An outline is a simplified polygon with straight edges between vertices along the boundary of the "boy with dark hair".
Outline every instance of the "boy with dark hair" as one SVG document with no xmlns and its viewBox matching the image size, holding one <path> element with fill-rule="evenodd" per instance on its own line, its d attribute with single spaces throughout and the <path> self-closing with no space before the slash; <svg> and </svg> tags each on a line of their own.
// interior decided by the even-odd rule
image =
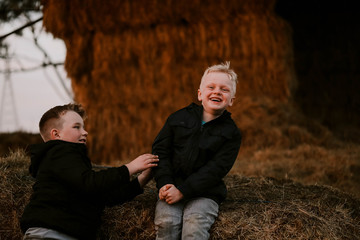
<svg viewBox="0 0 360 240">
<path fill-rule="evenodd" d="M 61 106 L 57 106 L 47 111 L 42 117 L 39 124 L 40 130 L 44 143 L 31 146 L 31 157 L 30 174 L 36 179 L 30 201 L 26 207 L 20 221 L 22 231 L 25 233 L 24 239 L 47 239 L 70 240 L 81 239 L 88 240 L 95 239 L 97 230 L 100 224 L 102 214 L 105 206 L 110 206 L 130 200 L 143 192 L 142 187 L 151 179 L 151 168 L 157 165 L 158 157 L 151 154 L 145 154 L 138 157 L 126 165 L 99 171 L 94 171 L 87 153 L 86 142 L 88 133 L 84 129 L 85 112 L 79 104 L 68 104 Z M 140 172 L 138 177 L 130 181 L 130 176 Z"/>
</svg>

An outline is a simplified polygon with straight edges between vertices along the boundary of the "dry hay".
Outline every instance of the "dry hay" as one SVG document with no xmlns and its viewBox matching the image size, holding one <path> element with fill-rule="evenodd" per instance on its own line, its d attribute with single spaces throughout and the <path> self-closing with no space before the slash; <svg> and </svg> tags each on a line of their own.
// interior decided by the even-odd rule
<svg viewBox="0 0 360 240">
<path fill-rule="evenodd" d="M 20 227 L 18 221 L 29 198 L 33 181 L 28 172 L 29 158 L 23 151 L 19 150 L 10 153 L 7 157 L 0 157 L 0 239 L 13 240 L 21 239 Z"/>
<path fill-rule="evenodd" d="M 316 183 L 334 186 L 344 191 L 355 194 L 360 198 L 360 190 L 358 187 L 360 183 L 360 145 L 355 143 L 343 141 L 338 139 L 325 127 L 317 122 L 305 117 L 294 107 L 289 104 L 277 102 L 267 98 L 261 98 L 243 97 L 241 104 L 237 103 L 234 109 L 234 118 L 242 130 L 243 134 L 243 142 L 236 162 L 232 172 L 247 176 L 270 176 L 278 179 L 289 178 L 304 184 L 316 184 Z"/>
<path fill-rule="evenodd" d="M 226 178 L 229 192 L 227 200 L 221 206 L 219 216 L 211 230 L 211 239 L 360 239 L 360 201 L 350 195 L 341 192 L 333 188 L 313 185 L 307 186 L 288 180 L 277 180 L 273 178 L 249 178 L 238 175 L 231 175 Z M 121 206 L 106 209 L 100 235 L 101 239 L 155 239 L 154 225 L 152 221 L 154 214 L 154 206 L 156 202 L 156 192 L 153 182 L 145 189 L 145 193 L 134 200 Z"/>
<path fill-rule="evenodd" d="M 360 239 L 360 200 L 350 195 L 331 187 L 316 185 L 305 185 L 288 180 L 279 180 L 272 178 L 249 178 L 236 174 L 232 174 L 225 178 L 228 189 L 228 199 L 221 205 L 219 216 L 211 230 L 211 239 L 352 239 Z M 0 239 L 20 239 L 21 237 L 18 220 L 30 195 L 33 180 L 27 173 L 29 159 L 24 152 L 17 151 L 4 158 L 0 158 Z M 145 187 L 145 193 L 125 204 L 106 209 L 103 218 L 103 223 L 100 230 L 98 239 L 154 239 L 155 235 L 153 221 L 156 198 L 156 190 L 153 181 Z"/>
<path fill-rule="evenodd" d="M 231 172 L 241 174 L 247 176 L 269 176 L 277 178 L 288 178 L 306 184 L 316 184 L 329 185 L 350 193 L 354 194 L 360 197 L 360 191 L 359 187 L 360 181 L 360 146 L 351 144 L 345 146 L 341 148 L 328 149 L 323 147 L 306 144 L 302 144 L 294 149 L 285 149 L 269 148 L 257 150 L 253 154 L 246 156 L 240 156 Z"/>
<path fill-rule="evenodd" d="M 0 157 L 3 157 L 7 155 L 12 151 L 14 151 L 18 149 L 24 149 L 27 151 L 28 146 L 31 144 L 39 143 L 44 142 L 39 134 L 28 133 L 20 131 L 17 132 L 7 133 L 0 133 Z"/>
<path fill-rule="evenodd" d="M 285 103 L 295 90 L 296 80 L 293 65 L 291 30 L 289 24 L 274 13 L 273 7 L 276 1 L 217 1 L 210 0 L 204 1 L 170 1 L 166 3 L 162 1 L 130 0 L 105 4 L 99 0 L 85 1 L 49 1 L 44 1 L 44 27 L 56 37 L 63 39 L 67 48 L 67 53 L 65 67 L 71 80 L 77 101 L 84 105 L 88 112 L 87 129 L 89 133 L 89 148 L 95 162 L 110 163 L 116 159 L 132 158 L 142 152 L 148 152 L 154 139 L 170 113 L 197 100 L 197 91 L 202 73 L 208 66 L 225 61 L 231 61 L 231 65 L 239 75 L 238 100 L 240 107 L 242 96 L 265 96 Z M 233 108 L 237 115 L 241 113 Z"/>
</svg>

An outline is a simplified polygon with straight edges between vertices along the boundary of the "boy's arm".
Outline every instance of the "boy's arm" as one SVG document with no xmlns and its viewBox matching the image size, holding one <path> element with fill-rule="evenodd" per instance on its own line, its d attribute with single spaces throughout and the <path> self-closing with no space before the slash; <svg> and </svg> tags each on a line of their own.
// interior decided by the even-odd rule
<svg viewBox="0 0 360 240">
<path fill-rule="evenodd" d="M 219 183 L 227 174 L 231 169 L 237 157 L 241 142 L 241 136 L 240 132 L 231 139 L 224 143 L 222 147 L 217 152 L 206 164 L 197 171 L 191 174 L 185 181 L 182 185 L 178 186 L 178 188 L 186 199 L 187 198 L 198 195 L 215 185 Z"/>
<path fill-rule="evenodd" d="M 137 178 L 140 185 L 140 187 L 144 187 L 152 178 L 153 177 L 152 170 L 153 169 L 149 168 L 145 170 L 137 177 Z"/>
<path fill-rule="evenodd" d="M 96 194 L 101 195 L 118 188 L 121 186 L 126 185 L 130 183 L 130 176 L 128 168 L 125 166 L 99 171 L 93 171 L 90 161 L 77 147 L 60 146 L 52 152 L 51 157 L 52 170 L 55 177 L 69 188 L 69 190 L 75 191 L 84 194 Z"/>
<path fill-rule="evenodd" d="M 167 184 L 174 184 L 173 176 L 172 163 L 171 165 L 172 147 L 171 149 L 173 138 L 173 134 L 171 128 L 169 124 L 169 120 L 167 120 L 163 127 L 155 139 L 152 148 L 152 152 L 154 155 L 158 155 L 159 159 L 158 166 L 153 169 L 153 173 L 158 189 Z"/>
</svg>

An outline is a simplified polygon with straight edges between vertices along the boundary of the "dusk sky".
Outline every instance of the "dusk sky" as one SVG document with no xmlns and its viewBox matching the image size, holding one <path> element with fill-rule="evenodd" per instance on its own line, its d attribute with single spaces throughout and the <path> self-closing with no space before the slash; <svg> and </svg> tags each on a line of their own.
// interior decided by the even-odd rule
<svg viewBox="0 0 360 240">
<path fill-rule="evenodd" d="M 7 78 L 4 73 L 6 67 L 6 63 L 4 59 L 0 58 L 0 128 L 0 132 L 26 131 L 27 132 L 38 132 L 38 122 L 43 113 L 50 108 L 56 105 L 68 103 L 72 101 L 62 86 L 57 76 L 53 67 L 49 67 L 33 71 L 19 72 L 14 72 Z M 9 44 L 9 52 L 12 57 L 9 63 L 11 69 L 29 68 L 41 65 L 43 61 L 44 57 L 43 53 L 35 46 L 30 29 L 25 29 L 22 36 L 10 35 L 4 41 Z M 64 62 L 66 51 L 63 40 L 55 39 L 52 35 L 42 30 L 42 21 L 35 24 L 37 34 L 41 31 L 39 35 L 39 43 L 46 51 L 53 62 Z M 11 24 L 0 24 L 0 37 L 23 25 L 23 22 L 15 22 Z M 71 82 L 66 76 L 63 66 L 59 66 L 58 70 L 68 89 L 71 89 Z M 14 96 L 15 109 L 11 107 L 10 86 L 9 82 L 5 85 L 5 79 L 10 79 Z M 15 111 L 19 123 L 16 125 L 16 119 L 13 115 Z M 34 16 L 33 20 L 38 18 L 42 15 Z"/>
</svg>

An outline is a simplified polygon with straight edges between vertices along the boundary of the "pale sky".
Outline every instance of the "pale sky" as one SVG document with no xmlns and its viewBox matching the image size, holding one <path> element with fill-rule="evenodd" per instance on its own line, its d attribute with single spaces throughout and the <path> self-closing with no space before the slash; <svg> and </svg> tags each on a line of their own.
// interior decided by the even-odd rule
<svg viewBox="0 0 360 240">
<path fill-rule="evenodd" d="M 0 57 L 0 132 L 11 132 L 15 131 L 38 132 L 38 123 L 43 113 L 47 110 L 56 105 L 61 105 L 66 104 L 72 101 L 62 86 L 53 67 L 43 68 L 35 71 L 31 71 L 12 73 L 8 77 L 3 73 L 6 68 L 6 61 Z M 9 44 L 9 52 L 12 57 L 9 63 L 11 69 L 27 68 L 41 65 L 44 59 L 44 54 L 33 44 L 31 29 L 25 29 L 22 36 L 10 35 L 3 41 Z M 42 30 L 42 21 L 35 24 L 39 36 L 39 43 L 46 51 L 52 62 L 64 62 L 66 51 L 65 46 L 62 40 L 56 39 L 50 34 Z M 0 24 L 0 37 L 23 25 L 25 22 L 17 22 L 10 24 Z M 67 88 L 71 90 L 71 81 L 67 77 L 63 66 L 58 66 L 58 70 Z M 11 86 L 12 86 L 14 101 L 12 101 L 11 94 Z M 32 19 L 37 19 L 40 15 L 34 15 Z M 11 107 L 13 102 L 16 108 Z M 17 117 L 13 117 L 15 113 Z M 18 122 L 16 125 L 16 118 Z"/>
</svg>

